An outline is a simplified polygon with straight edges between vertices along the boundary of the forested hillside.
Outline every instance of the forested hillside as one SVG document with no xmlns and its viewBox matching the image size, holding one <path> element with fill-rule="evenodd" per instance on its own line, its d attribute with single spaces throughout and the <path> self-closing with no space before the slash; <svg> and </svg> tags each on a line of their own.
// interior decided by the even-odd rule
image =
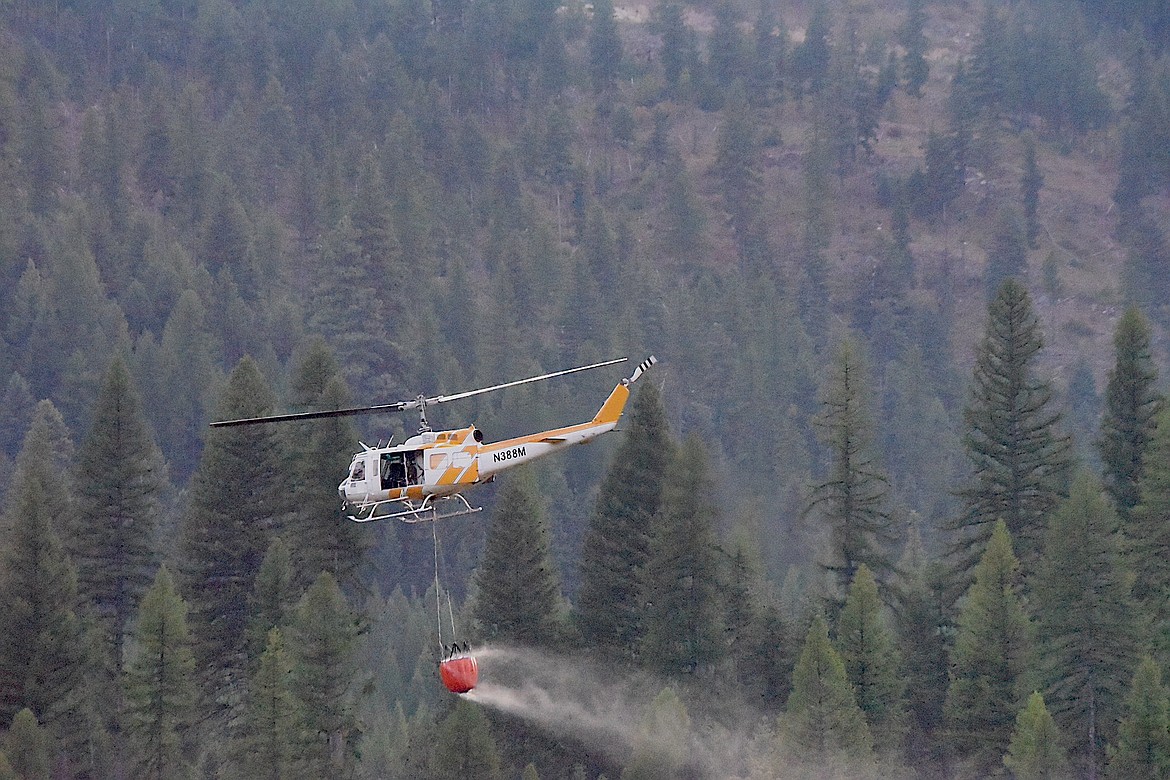
<svg viewBox="0 0 1170 780">
<path fill-rule="evenodd" d="M 1170 671 L 1170 421 L 1163 409 L 1170 309 L 1170 10 L 1151 1 L 714 0 L 710 3 L 507 0 L 0 0 L 0 732 L 0 778 L 354 777 L 359 778 L 600 777 L 1170 777 L 1166 676 Z M 653 355 L 661 361 L 638 385 L 619 432 L 471 494 L 488 511 L 430 526 L 346 521 L 336 490 L 358 441 L 401 441 L 416 425 L 410 414 L 212 431 L 210 420 L 447 394 L 623 355 Z M 605 369 L 469 399 L 431 412 L 436 429 L 474 424 L 493 440 L 590 418 L 621 373 Z M 437 678 L 436 598 L 450 594 L 441 624 L 484 650 L 484 676 L 546 672 L 547 696 L 593 714 L 600 732 L 492 699 L 446 696 Z M 597 690 L 624 707 L 623 718 L 592 708 Z"/>
</svg>

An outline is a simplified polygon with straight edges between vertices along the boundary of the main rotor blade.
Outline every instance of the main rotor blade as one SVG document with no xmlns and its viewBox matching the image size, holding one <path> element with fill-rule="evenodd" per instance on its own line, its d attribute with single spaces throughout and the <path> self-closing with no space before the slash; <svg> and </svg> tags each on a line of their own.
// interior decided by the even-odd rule
<svg viewBox="0 0 1170 780">
<path fill-rule="evenodd" d="M 624 362 L 628 359 L 623 357 L 589 365 L 572 368 L 451 395 L 442 395 L 429 398 L 421 398 L 371 406 L 284 414 L 210 422 L 210 427 L 225 427 L 266 423 L 309 420 L 327 418 L 373 414 L 384 412 L 409 410 L 468 397 L 510 387 Z"/>
<path fill-rule="evenodd" d="M 624 362 L 628 358 L 622 357 L 588 365 L 553 372 L 478 389 L 450 395 L 442 395 L 425 399 L 424 404 L 442 403 L 469 397 L 506 388 L 597 368 Z"/>
<path fill-rule="evenodd" d="M 210 427 L 224 427 L 265 423 L 305 420 L 372 414 L 390 411 L 400 411 L 416 404 L 413 400 L 409 402 L 397 402 L 365 407 L 354 407 L 335 410 L 316 411 L 285 414 L 211 422 Z"/>
</svg>

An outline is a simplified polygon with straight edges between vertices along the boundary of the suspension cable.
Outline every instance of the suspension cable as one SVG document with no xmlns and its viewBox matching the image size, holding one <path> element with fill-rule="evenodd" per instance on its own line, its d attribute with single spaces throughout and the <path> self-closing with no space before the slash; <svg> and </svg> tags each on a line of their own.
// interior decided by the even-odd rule
<svg viewBox="0 0 1170 780">
<path fill-rule="evenodd" d="M 439 577 L 439 549 L 437 535 L 436 524 L 432 521 L 432 532 L 434 548 L 434 577 L 436 596 L 436 615 L 438 634 L 437 633 L 441 656 L 444 648 L 443 642 L 441 616 L 441 589 Z"/>
</svg>

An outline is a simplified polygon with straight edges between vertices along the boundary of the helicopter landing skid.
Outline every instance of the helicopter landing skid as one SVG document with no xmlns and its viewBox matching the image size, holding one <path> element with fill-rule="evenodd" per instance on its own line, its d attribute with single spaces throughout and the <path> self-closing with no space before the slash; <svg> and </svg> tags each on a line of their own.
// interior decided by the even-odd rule
<svg viewBox="0 0 1170 780">
<path fill-rule="evenodd" d="M 380 501 L 359 505 L 356 514 L 349 515 L 349 519 L 355 522 L 364 523 L 378 520 L 397 519 L 407 523 L 431 522 L 481 512 L 483 507 L 474 507 L 459 493 L 433 501 L 434 496 L 428 496 L 418 503 L 411 501 Z M 378 507 L 392 504 L 398 504 L 405 508 L 388 514 L 376 514 Z M 451 511 L 444 511 L 437 501 L 445 502 L 452 499 L 457 499 L 463 506 L 457 506 Z"/>
</svg>

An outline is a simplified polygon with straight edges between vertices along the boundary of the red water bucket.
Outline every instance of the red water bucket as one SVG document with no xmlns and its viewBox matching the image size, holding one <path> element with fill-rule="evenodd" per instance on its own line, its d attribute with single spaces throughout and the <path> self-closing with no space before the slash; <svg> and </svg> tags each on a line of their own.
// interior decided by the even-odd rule
<svg viewBox="0 0 1170 780">
<path fill-rule="evenodd" d="M 450 691 L 457 694 L 462 694 L 472 690 L 478 683 L 478 664 L 473 655 L 462 655 L 441 662 L 439 666 L 440 676 L 445 687 Z"/>
</svg>

